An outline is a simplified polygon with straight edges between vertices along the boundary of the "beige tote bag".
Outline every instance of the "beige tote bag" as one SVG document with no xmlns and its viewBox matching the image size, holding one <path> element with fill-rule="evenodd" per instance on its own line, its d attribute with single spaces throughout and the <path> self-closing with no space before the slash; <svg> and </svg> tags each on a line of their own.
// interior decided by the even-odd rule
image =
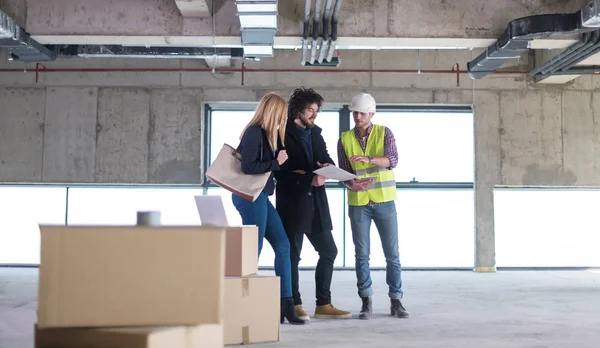
<svg viewBox="0 0 600 348">
<path fill-rule="evenodd" d="M 213 182 L 219 186 L 251 202 L 255 201 L 261 193 L 265 186 L 271 174 L 271 171 L 262 174 L 252 175 L 243 173 L 241 166 L 241 154 L 235 149 L 228 144 L 224 144 L 221 150 L 206 172 L 206 176 Z M 261 161 L 262 159 L 262 141 L 261 143 Z"/>
</svg>

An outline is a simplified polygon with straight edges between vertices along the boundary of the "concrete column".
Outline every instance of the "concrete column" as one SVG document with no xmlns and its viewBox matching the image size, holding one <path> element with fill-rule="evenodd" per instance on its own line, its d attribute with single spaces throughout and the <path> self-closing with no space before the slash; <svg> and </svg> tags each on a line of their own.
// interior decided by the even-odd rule
<svg viewBox="0 0 600 348">
<path fill-rule="evenodd" d="M 475 263 L 474 272 L 496 272 L 495 249 L 494 207 L 493 196 L 493 187 L 488 185 L 482 185 L 478 187 L 476 184 L 475 193 Z"/>
<path fill-rule="evenodd" d="M 500 112 L 500 97 L 497 92 L 481 91 L 475 90 L 473 95 L 474 113 L 475 155 L 475 252 L 475 262 L 474 272 L 496 272 L 495 245 L 494 207 L 493 192 L 494 185 L 501 183 L 501 150 L 500 135 L 501 131 Z"/>
</svg>

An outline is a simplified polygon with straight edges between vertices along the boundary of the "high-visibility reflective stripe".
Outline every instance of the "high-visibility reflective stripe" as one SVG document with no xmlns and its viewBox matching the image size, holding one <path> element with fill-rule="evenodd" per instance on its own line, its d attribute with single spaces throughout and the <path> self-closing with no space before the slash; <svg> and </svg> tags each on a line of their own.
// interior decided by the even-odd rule
<svg viewBox="0 0 600 348">
<path fill-rule="evenodd" d="M 383 188 L 390 187 L 394 187 L 396 186 L 396 182 L 394 181 L 385 181 L 383 182 L 377 182 L 371 185 L 367 188 L 369 190 Z M 361 190 L 357 192 L 365 192 L 368 190 Z"/>
<path fill-rule="evenodd" d="M 387 169 L 377 166 L 368 168 L 364 169 L 359 169 L 355 171 L 357 176 L 363 176 L 363 175 L 375 173 L 388 171 L 390 169 Z"/>
</svg>

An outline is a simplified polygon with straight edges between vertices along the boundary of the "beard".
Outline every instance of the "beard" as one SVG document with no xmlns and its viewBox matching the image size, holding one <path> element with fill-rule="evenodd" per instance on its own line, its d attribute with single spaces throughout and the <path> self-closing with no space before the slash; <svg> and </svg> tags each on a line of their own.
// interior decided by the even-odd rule
<svg viewBox="0 0 600 348">
<path fill-rule="evenodd" d="M 307 118 L 299 117 L 299 119 L 303 126 L 304 126 L 309 129 L 314 127 L 315 126 L 314 121 L 314 119 L 311 120 Z"/>
</svg>

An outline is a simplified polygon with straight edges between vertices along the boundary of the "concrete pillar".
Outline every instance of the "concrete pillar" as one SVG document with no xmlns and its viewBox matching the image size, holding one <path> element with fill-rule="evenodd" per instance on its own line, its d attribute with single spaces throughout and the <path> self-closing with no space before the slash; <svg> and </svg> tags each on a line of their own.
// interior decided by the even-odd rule
<svg viewBox="0 0 600 348">
<path fill-rule="evenodd" d="M 137 225 L 140 226 L 160 226 L 161 224 L 161 215 L 160 211 L 139 211 L 141 212 L 137 212 Z"/>
<path fill-rule="evenodd" d="M 494 208 L 493 192 L 494 186 L 501 183 L 501 150 L 500 135 L 501 131 L 500 112 L 500 95 L 496 92 L 474 90 L 473 98 L 475 145 L 475 181 L 474 185 L 475 203 L 475 249 L 474 272 L 496 272 Z"/>
<path fill-rule="evenodd" d="M 474 272 L 496 272 L 495 253 L 495 236 L 494 215 L 493 186 L 485 185 L 477 187 L 476 184 L 475 193 L 475 263 Z"/>
</svg>

